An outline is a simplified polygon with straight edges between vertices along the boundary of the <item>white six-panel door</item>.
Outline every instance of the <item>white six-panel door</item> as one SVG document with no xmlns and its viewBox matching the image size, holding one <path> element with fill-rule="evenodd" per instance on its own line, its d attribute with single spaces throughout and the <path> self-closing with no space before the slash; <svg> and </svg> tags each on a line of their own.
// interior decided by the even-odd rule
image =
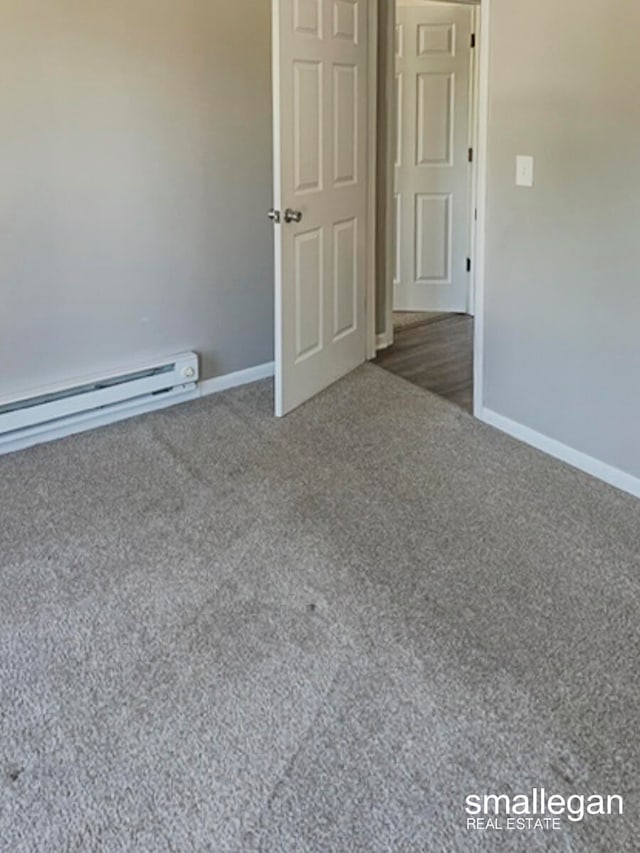
<svg viewBox="0 0 640 853">
<path fill-rule="evenodd" d="M 366 351 L 365 305 L 366 277 L 368 0 L 273 0 L 275 185 L 274 204 L 276 250 L 276 415 L 285 414 L 364 362 Z"/>
<path fill-rule="evenodd" d="M 395 194 L 396 258 L 394 281 L 394 309 L 410 311 L 468 311 L 470 274 L 467 269 L 471 231 L 469 182 L 470 102 L 472 10 L 470 6 L 414 0 L 399 0 L 396 22 L 396 93 L 398 113 L 397 125 Z"/>
</svg>

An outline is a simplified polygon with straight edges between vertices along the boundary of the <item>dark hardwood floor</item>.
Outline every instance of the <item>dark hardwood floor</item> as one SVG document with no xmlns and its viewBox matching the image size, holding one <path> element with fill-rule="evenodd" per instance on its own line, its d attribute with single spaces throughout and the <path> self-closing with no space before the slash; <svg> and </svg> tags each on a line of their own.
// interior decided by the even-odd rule
<svg viewBox="0 0 640 853">
<path fill-rule="evenodd" d="M 446 399 L 471 413 L 473 409 L 473 317 L 461 314 L 441 314 L 435 316 L 431 315 L 423 322 L 396 330 L 394 346 L 381 352 L 374 363 L 407 380 Z"/>
</svg>

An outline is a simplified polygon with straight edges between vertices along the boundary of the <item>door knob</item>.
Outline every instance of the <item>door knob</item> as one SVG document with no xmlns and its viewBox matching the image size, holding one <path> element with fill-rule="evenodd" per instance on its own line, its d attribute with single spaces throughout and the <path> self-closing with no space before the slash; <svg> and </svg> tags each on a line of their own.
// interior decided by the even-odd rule
<svg viewBox="0 0 640 853">
<path fill-rule="evenodd" d="M 271 219 L 274 224 L 280 224 L 281 220 L 281 215 L 280 211 L 273 209 L 269 210 L 267 215 L 269 219 Z"/>
<path fill-rule="evenodd" d="M 299 223 L 303 220 L 303 215 L 301 211 L 293 210 L 289 208 L 285 212 L 284 217 L 285 223 Z"/>
</svg>

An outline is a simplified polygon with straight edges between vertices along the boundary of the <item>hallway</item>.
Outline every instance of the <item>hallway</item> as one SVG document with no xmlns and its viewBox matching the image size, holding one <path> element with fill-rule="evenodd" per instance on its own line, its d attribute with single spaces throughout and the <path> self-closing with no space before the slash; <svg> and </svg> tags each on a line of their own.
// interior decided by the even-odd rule
<svg viewBox="0 0 640 853">
<path fill-rule="evenodd" d="M 395 340 L 393 345 L 380 353 L 374 363 L 416 385 L 432 392 L 472 414 L 473 406 L 473 318 L 463 314 L 430 314 L 421 319 L 419 314 L 403 315 L 394 314 Z"/>
</svg>

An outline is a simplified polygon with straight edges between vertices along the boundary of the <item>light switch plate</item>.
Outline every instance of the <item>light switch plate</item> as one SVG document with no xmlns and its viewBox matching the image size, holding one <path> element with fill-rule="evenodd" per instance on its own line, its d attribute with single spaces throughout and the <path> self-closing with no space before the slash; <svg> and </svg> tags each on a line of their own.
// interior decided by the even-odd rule
<svg viewBox="0 0 640 853">
<path fill-rule="evenodd" d="M 534 184 L 534 160 L 532 156 L 524 155 L 518 155 L 516 158 L 516 186 L 531 188 Z"/>
</svg>

